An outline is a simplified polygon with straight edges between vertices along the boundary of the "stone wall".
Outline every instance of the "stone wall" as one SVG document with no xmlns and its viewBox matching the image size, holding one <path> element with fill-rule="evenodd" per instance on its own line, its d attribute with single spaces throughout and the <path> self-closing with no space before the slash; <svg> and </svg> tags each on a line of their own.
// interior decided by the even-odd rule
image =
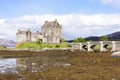
<svg viewBox="0 0 120 80">
<path fill-rule="evenodd" d="M 31 31 L 30 30 L 24 31 L 18 30 L 17 34 L 16 32 L 17 43 L 18 43 L 31 42 Z"/>
<path fill-rule="evenodd" d="M 42 39 L 43 37 L 44 36 L 40 33 L 32 33 L 31 36 L 31 40 L 32 42 L 36 42 L 38 39 Z"/>
</svg>

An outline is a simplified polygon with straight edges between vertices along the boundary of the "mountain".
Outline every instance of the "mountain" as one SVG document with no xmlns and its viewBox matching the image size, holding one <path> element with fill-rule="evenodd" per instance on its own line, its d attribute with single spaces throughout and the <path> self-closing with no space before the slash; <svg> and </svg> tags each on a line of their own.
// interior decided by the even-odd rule
<svg viewBox="0 0 120 80">
<path fill-rule="evenodd" d="M 0 45 L 2 46 L 11 47 L 15 47 L 16 43 L 14 41 L 10 40 L 8 40 L 0 38 Z"/>
<path fill-rule="evenodd" d="M 116 41 L 120 40 L 120 31 L 116 32 L 110 34 L 104 35 L 102 36 L 107 36 L 109 41 Z M 99 40 L 101 36 L 92 36 L 84 38 L 88 41 L 90 40 L 95 41 L 99 41 Z"/>
<path fill-rule="evenodd" d="M 120 31 L 119 31 L 117 32 L 116 32 L 106 35 L 107 36 L 109 40 L 120 40 Z"/>
<path fill-rule="evenodd" d="M 84 39 L 88 41 L 90 40 L 95 41 L 99 41 L 99 38 L 101 37 L 95 36 L 91 36 Z"/>
</svg>

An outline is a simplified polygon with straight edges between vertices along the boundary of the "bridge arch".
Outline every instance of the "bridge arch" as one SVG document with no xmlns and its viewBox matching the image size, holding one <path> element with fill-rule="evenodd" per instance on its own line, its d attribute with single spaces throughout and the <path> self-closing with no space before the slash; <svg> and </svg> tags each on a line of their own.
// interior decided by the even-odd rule
<svg viewBox="0 0 120 80">
<path fill-rule="evenodd" d="M 95 46 L 99 46 L 99 50 L 100 52 L 107 51 L 116 51 L 120 50 L 120 41 L 97 41 L 93 42 L 86 42 L 80 43 L 70 44 L 72 45 L 72 49 L 78 49 L 82 51 L 86 51 L 90 52 L 91 51 L 95 51 Z"/>
</svg>

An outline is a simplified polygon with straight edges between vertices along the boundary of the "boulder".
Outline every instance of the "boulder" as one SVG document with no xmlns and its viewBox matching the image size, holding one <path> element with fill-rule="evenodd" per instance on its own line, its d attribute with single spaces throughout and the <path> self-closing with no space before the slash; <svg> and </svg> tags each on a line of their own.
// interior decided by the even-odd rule
<svg viewBox="0 0 120 80">
<path fill-rule="evenodd" d="M 120 51 L 116 52 L 114 52 L 110 55 L 113 57 L 120 57 Z"/>
<path fill-rule="evenodd" d="M 52 50 L 51 48 L 46 48 L 48 47 L 42 49 L 43 51 Z"/>
</svg>

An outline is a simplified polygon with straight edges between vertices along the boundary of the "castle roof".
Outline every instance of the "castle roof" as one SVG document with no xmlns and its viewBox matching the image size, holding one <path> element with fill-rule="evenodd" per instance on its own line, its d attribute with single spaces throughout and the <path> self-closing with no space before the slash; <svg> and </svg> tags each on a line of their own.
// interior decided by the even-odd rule
<svg viewBox="0 0 120 80">
<path fill-rule="evenodd" d="M 52 22 L 45 21 L 44 25 L 41 27 L 54 27 L 61 28 L 61 26 L 57 21 L 57 19 L 54 20 L 56 21 L 50 21 Z"/>
</svg>

